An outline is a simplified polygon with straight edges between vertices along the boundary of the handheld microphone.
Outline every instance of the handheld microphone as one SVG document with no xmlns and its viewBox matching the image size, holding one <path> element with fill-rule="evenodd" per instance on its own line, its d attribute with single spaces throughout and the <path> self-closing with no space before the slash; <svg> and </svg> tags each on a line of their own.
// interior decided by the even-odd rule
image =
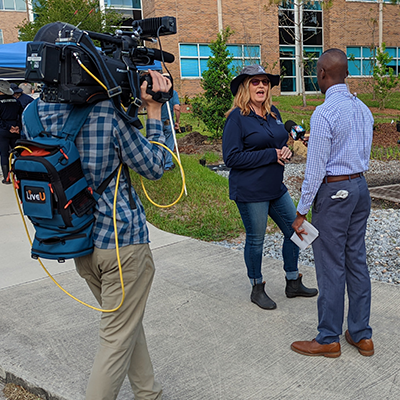
<svg viewBox="0 0 400 400">
<path fill-rule="evenodd" d="M 297 125 L 294 121 L 290 120 L 287 120 L 285 124 L 285 128 L 294 140 L 304 139 L 304 138 L 306 131 L 301 125 Z"/>
<path fill-rule="evenodd" d="M 135 55 L 146 56 L 152 59 L 165 62 L 170 63 L 174 62 L 175 58 L 173 54 L 163 51 L 156 49 L 143 47 L 139 47 L 135 49 L 134 53 Z"/>
</svg>

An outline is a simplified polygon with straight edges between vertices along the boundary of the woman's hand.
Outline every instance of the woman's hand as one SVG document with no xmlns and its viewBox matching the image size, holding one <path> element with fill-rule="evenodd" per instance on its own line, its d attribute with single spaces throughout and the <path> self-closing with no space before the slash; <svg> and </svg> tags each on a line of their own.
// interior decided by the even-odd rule
<svg viewBox="0 0 400 400">
<path fill-rule="evenodd" d="M 289 161 L 292 155 L 292 153 L 288 147 L 286 146 L 285 146 L 281 149 L 276 149 L 277 155 L 277 162 L 281 165 L 285 165 L 286 162 Z"/>
</svg>

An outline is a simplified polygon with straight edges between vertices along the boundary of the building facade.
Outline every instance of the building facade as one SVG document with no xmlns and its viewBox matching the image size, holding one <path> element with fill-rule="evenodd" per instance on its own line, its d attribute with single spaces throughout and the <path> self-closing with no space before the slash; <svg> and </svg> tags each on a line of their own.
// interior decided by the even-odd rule
<svg viewBox="0 0 400 400">
<path fill-rule="evenodd" d="M 174 16 L 177 21 L 177 34 L 161 37 L 162 49 L 175 55 L 175 62 L 167 66 L 174 79 L 175 87 L 181 97 L 185 96 L 192 97 L 201 91 L 201 74 L 207 67 L 207 60 L 211 54 L 208 46 L 228 25 L 235 33 L 228 39 L 228 48 L 233 57 L 232 66 L 234 73 L 246 64 L 261 63 L 269 73 L 281 74 L 283 78 L 280 87 L 274 89 L 274 94 L 297 94 L 303 91 L 302 67 L 304 63 L 304 86 L 307 93 L 318 92 L 316 77 L 316 61 L 324 50 L 335 47 L 342 49 L 349 57 L 350 84 L 353 90 L 363 91 L 371 76 L 376 47 L 383 41 L 389 53 L 393 58 L 390 65 L 396 73 L 400 74 L 400 4 L 392 4 L 392 0 L 333 0 L 328 8 L 322 1 L 292 0 L 283 0 L 277 5 L 275 1 L 263 0 L 213 0 L 187 0 L 183 1 L 169 0 L 98 0 L 102 11 L 112 6 L 128 20 L 167 16 Z M 0 0 L 0 43 L 18 42 L 18 31 L 16 27 L 25 20 L 34 18 L 27 8 L 25 0 Z M 156 46 L 145 41 L 146 46 Z"/>
<path fill-rule="evenodd" d="M 191 97 L 201 91 L 200 83 L 201 73 L 205 70 L 210 51 L 207 45 L 217 37 L 217 33 L 228 26 L 235 32 L 230 38 L 228 47 L 234 58 L 232 67 L 259 61 L 269 72 L 284 75 L 280 88 L 274 89 L 274 93 L 297 94 L 302 91 L 301 72 L 301 53 L 305 64 L 305 90 L 310 93 L 318 91 L 315 67 L 317 59 L 324 50 L 335 47 L 343 50 L 349 57 L 350 84 L 353 90 L 363 91 L 371 75 L 371 62 L 374 56 L 373 48 L 379 45 L 380 36 L 393 60 L 390 65 L 395 70 L 396 74 L 400 74 L 400 4 L 394 4 L 389 0 L 335 0 L 326 9 L 321 1 L 284 0 L 278 5 L 269 5 L 268 1 L 252 0 L 245 2 L 238 0 L 204 0 L 200 3 L 196 0 L 177 1 L 167 0 L 147 0 L 142 3 L 143 18 L 167 16 L 174 16 L 177 21 L 177 34 L 160 38 L 163 50 L 173 53 L 176 58 L 176 62 L 168 67 L 174 78 L 174 82 L 179 95 Z"/>
<path fill-rule="evenodd" d="M 29 20 L 29 14 L 25 0 L 0 0 L 0 44 L 18 42 L 18 31 L 17 26 L 22 24 L 24 20 Z"/>
</svg>

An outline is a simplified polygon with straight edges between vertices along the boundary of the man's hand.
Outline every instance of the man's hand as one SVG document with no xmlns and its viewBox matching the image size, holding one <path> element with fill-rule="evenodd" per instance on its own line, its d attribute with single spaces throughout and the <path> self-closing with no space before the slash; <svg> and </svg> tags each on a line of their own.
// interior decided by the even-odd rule
<svg viewBox="0 0 400 400">
<path fill-rule="evenodd" d="M 161 120 L 161 108 L 162 104 L 154 100 L 151 95 L 146 92 L 148 84 L 145 80 L 141 86 L 141 98 L 147 110 L 147 114 L 149 119 L 156 119 Z M 164 92 L 166 93 L 171 89 L 172 83 L 168 78 L 163 76 L 159 73 L 149 69 L 149 73 L 152 79 L 152 89 L 154 93 L 160 92 Z"/>
<path fill-rule="evenodd" d="M 179 131 L 180 127 L 180 126 L 179 122 L 175 122 L 174 127 L 175 131 Z"/>
<path fill-rule="evenodd" d="M 297 214 L 296 218 L 294 221 L 292 225 L 292 227 L 301 240 L 303 240 L 302 236 L 301 236 L 302 234 L 307 235 L 307 234 L 303 228 L 300 228 L 306 218 L 306 215 L 302 215 L 298 213 Z"/>
<path fill-rule="evenodd" d="M 9 129 L 10 133 L 16 134 L 20 134 L 20 130 L 18 126 L 11 126 L 10 131 Z"/>
<path fill-rule="evenodd" d="M 305 137 L 300 139 L 300 140 L 303 145 L 307 147 L 308 146 L 309 136 L 309 135 L 307 136 L 303 136 Z"/>
<path fill-rule="evenodd" d="M 276 149 L 277 155 L 277 162 L 281 165 L 285 165 L 285 161 L 286 162 L 287 160 L 288 162 L 292 155 L 292 153 L 288 147 L 286 146 L 285 146 L 281 149 Z"/>
</svg>

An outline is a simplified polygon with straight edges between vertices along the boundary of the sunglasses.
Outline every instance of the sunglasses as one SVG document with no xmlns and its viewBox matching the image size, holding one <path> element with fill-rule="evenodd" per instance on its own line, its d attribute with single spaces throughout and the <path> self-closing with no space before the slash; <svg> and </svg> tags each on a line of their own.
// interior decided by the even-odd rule
<svg viewBox="0 0 400 400">
<path fill-rule="evenodd" d="M 264 86 L 268 86 L 269 84 L 269 80 L 267 79 L 259 80 L 261 79 L 252 79 L 251 81 L 250 79 L 250 83 L 254 86 L 258 86 L 260 83 L 260 81 L 263 85 Z"/>
</svg>

